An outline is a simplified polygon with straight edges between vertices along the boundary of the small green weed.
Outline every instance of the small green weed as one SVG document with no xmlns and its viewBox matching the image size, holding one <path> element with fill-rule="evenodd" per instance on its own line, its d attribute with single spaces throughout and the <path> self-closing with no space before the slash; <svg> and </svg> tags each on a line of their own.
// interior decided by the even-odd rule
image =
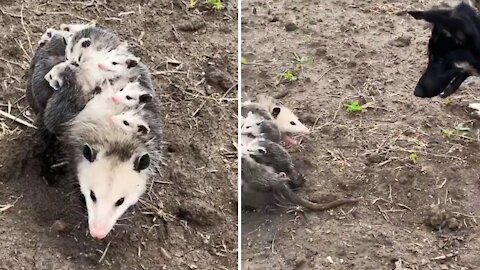
<svg viewBox="0 0 480 270">
<path fill-rule="evenodd" d="M 297 80 L 297 77 L 295 76 L 291 70 L 287 70 L 287 71 L 283 73 L 282 78 L 284 81 L 288 82 L 292 82 Z"/>
<path fill-rule="evenodd" d="M 221 0 L 208 0 L 208 4 L 214 9 L 216 10 L 220 10 L 224 9 L 224 5 L 222 4 Z"/>
<path fill-rule="evenodd" d="M 364 106 L 360 105 L 358 101 L 351 101 L 345 104 L 346 110 L 349 113 L 355 113 L 362 112 L 364 108 L 362 107 Z"/>
<path fill-rule="evenodd" d="M 409 156 L 410 161 L 414 164 L 417 164 L 417 154 L 415 153 L 411 153 Z"/>
</svg>

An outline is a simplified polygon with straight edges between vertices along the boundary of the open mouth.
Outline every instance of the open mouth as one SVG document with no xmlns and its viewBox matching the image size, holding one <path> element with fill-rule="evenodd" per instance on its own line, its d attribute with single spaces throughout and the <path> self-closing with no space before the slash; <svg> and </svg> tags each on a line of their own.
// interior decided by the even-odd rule
<svg viewBox="0 0 480 270">
<path fill-rule="evenodd" d="M 453 78 L 445 88 L 444 91 L 439 94 L 439 95 L 441 98 L 445 98 L 449 96 L 455 92 L 460 86 L 469 76 L 469 74 L 465 72 L 461 72 Z"/>
</svg>

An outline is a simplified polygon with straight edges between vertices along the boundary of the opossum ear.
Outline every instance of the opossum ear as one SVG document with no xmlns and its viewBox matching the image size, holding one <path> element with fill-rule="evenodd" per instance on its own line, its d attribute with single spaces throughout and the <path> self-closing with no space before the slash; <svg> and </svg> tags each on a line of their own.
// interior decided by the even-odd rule
<svg viewBox="0 0 480 270">
<path fill-rule="evenodd" d="M 102 92 L 102 88 L 100 86 L 96 86 L 92 92 L 93 95 L 96 95 L 101 93 Z"/>
<path fill-rule="evenodd" d="M 138 62 L 136 60 L 132 59 L 128 59 L 126 62 L 127 68 L 131 68 L 137 66 Z"/>
<path fill-rule="evenodd" d="M 83 155 L 85 158 L 86 159 L 91 162 L 95 161 L 97 152 L 87 144 L 85 144 L 83 148 Z"/>
<path fill-rule="evenodd" d="M 142 134 L 148 134 L 150 130 L 149 129 L 147 126 L 143 125 L 138 125 L 138 132 Z"/>
<path fill-rule="evenodd" d="M 138 172 L 147 168 L 150 164 L 150 158 L 148 153 L 146 153 L 141 156 L 142 157 L 137 158 L 137 159 L 134 164 L 134 169 Z"/>
<path fill-rule="evenodd" d="M 140 94 L 139 101 L 141 103 L 146 103 L 150 102 L 153 98 L 151 94 L 142 94 L 141 96 Z"/>
<path fill-rule="evenodd" d="M 275 118 L 276 119 L 281 111 L 281 108 L 279 107 L 274 107 L 272 111 L 272 115 L 274 119 Z"/>
</svg>

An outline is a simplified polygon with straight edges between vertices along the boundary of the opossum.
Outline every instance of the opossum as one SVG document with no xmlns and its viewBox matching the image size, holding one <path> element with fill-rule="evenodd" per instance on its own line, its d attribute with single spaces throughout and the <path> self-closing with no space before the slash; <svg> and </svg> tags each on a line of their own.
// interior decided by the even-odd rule
<svg viewBox="0 0 480 270">
<path fill-rule="evenodd" d="M 255 139 L 246 146 L 246 149 L 250 157 L 257 162 L 273 168 L 277 173 L 285 173 L 290 179 L 290 185 L 294 188 L 301 186 L 305 183 L 305 179 L 303 175 L 297 171 L 294 165 L 291 157 L 287 151 L 279 144 L 262 138 Z"/>
<path fill-rule="evenodd" d="M 242 125 L 241 134 L 244 135 L 248 135 L 247 139 L 248 138 L 263 138 L 277 143 L 281 143 L 281 136 L 280 131 L 277 125 L 272 121 L 263 119 L 259 116 L 252 113 L 254 112 L 248 112 L 247 116 L 244 120 Z"/>
<path fill-rule="evenodd" d="M 113 51 L 100 53 L 98 57 L 85 61 L 80 64 L 73 62 L 68 62 L 68 64 L 72 64 L 79 67 L 78 75 L 81 86 L 84 93 L 87 94 L 94 90 L 96 86 L 97 86 L 106 80 L 112 79 L 116 77 L 125 77 L 137 75 L 138 76 L 140 71 L 136 68 L 138 65 L 139 59 L 131 54 L 127 53 L 119 52 L 112 50 Z M 63 83 L 60 75 L 66 62 L 62 64 L 58 65 L 47 74 L 45 78 L 53 88 L 58 89 Z"/>
<path fill-rule="evenodd" d="M 247 118 L 248 112 L 252 112 L 254 114 L 261 116 L 263 119 L 268 120 L 272 120 L 272 116 L 264 106 L 258 103 L 251 102 L 247 101 L 248 102 L 243 102 L 241 108 L 241 114 L 243 118 Z"/>
<path fill-rule="evenodd" d="M 145 190 L 148 178 L 153 174 L 158 165 L 159 155 L 157 138 L 151 138 L 151 141 L 146 143 L 137 136 L 111 128 L 103 122 L 94 120 L 89 122 L 80 121 L 73 119 L 66 130 L 64 139 L 71 148 L 69 149 L 72 159 L 68 162 L 72 165 L 79 182 L 81 191 L 85 198 L 87 207 L 90 233 L 93 238 L 103 239 L 113 227 L 119 217 L 132 205 L 136 203 Z"/>
<path fill-rule="evenodd" d="M 127 132 L 137 134 L 148 134 L 150 131 L 150 127 L 141 111 L 142 108 L 135 110 L 129 110 L 116 115 L 111 116 L 111 120 L 114 125 L 119 128 Z"/>
<path fill-rule="evenodd" d="M 272 120 L 278 127 L 283 136 L 283 139 L 287 145 L 294 145 L 298 144 L 295 140 L 290 137 L 289 134 L 309 134 L 310 130 L 306 127 L 290 109 L 282 105 L 277 105 L 272 97 L 261 94 L 257 98 L 258 102 L 250 102 L 250 101 L 242 103 L 242 117 L 246 118 L 249 111 L 267 120 Z"/>
<path fill-rule="evenodd" d="M 301 197 L 290 189 L 287 183 L 289 179 L 275 172 L 269 167 L 258 163 L 250 157 L 244 155 L 241 160 L 242 164 L 241 176 L 242 184 L 242 201 L 245 205 L 257 208 L 259 207 L 258 202 L 260 196 L 265 196 L 264 202 L 267 202 L 272 199 L 279 201 L 280 200 L 279 196 L 284 198 L 288 201 L 314 211 L 322 211 L 331 209 L 346 204 L 352 204 L 358 202 L 358 199 L 339 199 L 326 204 L 321 204 L 315 203 Z M 274 201 L 269 202 L 273 203 Z"/>
<path fill-rule="evenodd" d="M 150 102 L 154 96 L 151 94 L 151 90 L 144 87 L 137 81 L 129 83 L 128 84 L 122 88 L 118 90 L 118 92 L 113 95 L 112 100 L 115 103 L 131 104 L 146 103 Z"/>
</svg>

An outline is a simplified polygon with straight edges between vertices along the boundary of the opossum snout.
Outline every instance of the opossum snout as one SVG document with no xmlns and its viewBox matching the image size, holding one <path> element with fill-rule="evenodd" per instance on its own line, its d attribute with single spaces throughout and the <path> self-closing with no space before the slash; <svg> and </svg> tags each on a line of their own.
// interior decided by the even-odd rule
<svg viewBox="0 0 480 270">
<path fill-rule="evenodd" d="M 108 230 L 103 226 L 98 226 L 90 229 L 90 234 L 92 237 L 93 238 L 99 240 L 103 239 L 107 236 L 108 232 Z"/>
<path fill-rule="evenodd" d="M 118 100 L 114 95 L 111 99 L 114 104 L 118 104 L 120 102 Z"/>
</svg>

